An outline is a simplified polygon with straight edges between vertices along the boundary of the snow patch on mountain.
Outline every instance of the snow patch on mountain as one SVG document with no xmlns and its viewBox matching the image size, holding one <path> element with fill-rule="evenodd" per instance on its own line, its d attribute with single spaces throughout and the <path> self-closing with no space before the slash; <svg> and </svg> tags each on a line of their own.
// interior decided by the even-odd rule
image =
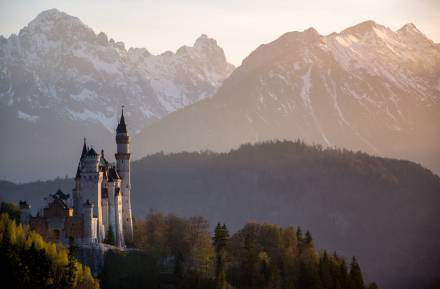
<svg viewBox="0 0 440 289">
<path fill-rule="evenodd" d="M 105 128 L 112 132 L 115 130 L 117 123 L 117 119 L 116 115 L 108 116 L 103 113 L 99 112 L 94 112 L 87 109 L 85 109 L 82 111 L 74 111 L 66 107 L 65 111 L 73 121 L 90 121 L 103 124 Z"/>
<path fill-rule="evenodd" d="M 21 119 L 29 121 L 33 123 L 36 123 L 37 121 L 40 117 L 38 116 L 28 114 L 21 111 L 18 111 L 17 114 L 19 119 Z"/>
<path fill-rule="evenodd" d="M 72 99 L 79 102 L 83 102 L 91 99 L 95 99 L 97 96 L 95 91 L 92 91 L 88 89 L 84 89 L 78 94 L 71 94 Z"/>
</svg>

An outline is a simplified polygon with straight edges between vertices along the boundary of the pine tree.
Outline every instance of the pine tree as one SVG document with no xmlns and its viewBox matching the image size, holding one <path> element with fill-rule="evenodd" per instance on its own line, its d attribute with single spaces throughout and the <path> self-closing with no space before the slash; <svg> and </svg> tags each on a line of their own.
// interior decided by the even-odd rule
<svg viewBox="0 0 440 289">
<path fill-rule="evenodd" d="M 331 266 L 330 260 L 326 251 L 324 251 L 319 263 L 319 273 L 321 282 L 326 285 L 326 287 L 330 288 L 334 288 L 334 283 L 332 278 L 332 274 L 330 270 Z"/>
<path fill-rule="evenodd" d="M 226 247 L 229 237 L 229 233 L 225 224 L 221 225 L 218 223 L 216 227 L 214 236 L 213 241 L 215 250 L 216 258 L 216 265 L 215 272 L 217 289 L 224 289 L 226 285 L 225 268 L 225 251 Z"/>
<path fill-rule="evenodd" d="M 303 236 L 301 227 L 299 225 L 296 232 L 297 239 L 299 240 L 303 240 Z"/>
<path fill-rule="evenodd" d="M 355 257 L 353 257 L 351 262 L 349 275 L 350 283 L 352 289 L 363 289 L 364 287 L 364 283 L 360 267 Z"/>
<path fill-rule="evenodd" d="M 70 237 L 69 240 L 68 264 L 66 266 L 66 272 L 64 276 L 63 277 L 63 283 L 64 283 L 62 287 L 65 288 L 73 289 L 75 285 L 76 273 L 75 259 L 74 254 L 76 250 L 76 246 L 73 237 Z"/>
<path fill-rule="evenodd" d="M 305 240 L 304 240 L 307 245 L 312 245 L 313 240 L 311 235 L 309 231 L 307 231 L 305 235 Z"/>
</svg>

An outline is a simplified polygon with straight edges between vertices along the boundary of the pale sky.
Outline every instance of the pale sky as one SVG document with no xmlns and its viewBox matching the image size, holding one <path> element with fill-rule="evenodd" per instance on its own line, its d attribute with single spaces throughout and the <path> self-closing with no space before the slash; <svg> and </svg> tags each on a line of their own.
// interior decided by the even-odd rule
<svg viewBox="0 0 440 289">
<path fill-rule="evenodd" d="M 144 47 L 154 54 L 158 54 L 168 50 L 174 51 L 182 45 L 192 45 L 196 38 L 203 33 L 215 39 L 224 50 L 228 61 L 236 65 L 260 44 L 269 42 L 289 31 L 301 31 L 312 26 L 324 35 L 335 31 L 339 32 L 345 28 L 366 20 L 372 20 L 396 30 L 410 21 L 435 42 L 440 43 L 440 0 L 326 0 L 304 0 L 300 1 L 274 0 L 223 0 L 219 1 L 199 0 L 72 0 L 0 0 L 0 35 L 7 37 L 12 33 L 16 33 L 43 10 L 55 8 L 79 18 L 96 32 L 102 31 L 117 41 L 123 41 L 127 47 Z"/>
</svg>

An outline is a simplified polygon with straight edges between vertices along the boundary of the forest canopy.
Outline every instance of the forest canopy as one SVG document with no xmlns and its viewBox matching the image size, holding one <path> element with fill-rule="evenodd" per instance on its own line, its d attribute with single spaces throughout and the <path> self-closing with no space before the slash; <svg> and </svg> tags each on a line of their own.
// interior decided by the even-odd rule
<svg viewBox="0 0 440 289">
<path fill-rule="evenodd" d="M 135 233 L 134 246 L 140 251 L 112 252 L 106 256 L 105 267 L 101 276 L 103 288 L 175 288 L 200 288 L 275 289 L 279 288 L 306 289 L 353 289 L 378 288 L 375 284 L 366 285 L 360 267 L 355 257 L 348 263 L 343 257 L 315 249 L 312 234 L 299 228 L 288 227 L 284 228 L 277 225 L 250 223 L 230 236 L 226 224 L 218 224 L 213 234 L 210 231 L 207 221 L 200 217 L 185 218 L 157 213 L 152 213 L 145 218 L 136 220 L 134 224 Z"/>
<path fill-rule="evenodd" d="M 35 289 L 44 288 L 66 288 L 99 289 L 99 282 L 92 275 L 89 267 L 84 266 L 73 257 L 73 245 L 69 250 L 60 244 L 48 243 L 43 240 L 42 236 L 23 225 L 17 224 L 15 220 L 10 218 L 8 214 L 4 213 L 0 215 L 0 279 L 7 283 L 9 288 L 31 288 Z"/>
</svg>

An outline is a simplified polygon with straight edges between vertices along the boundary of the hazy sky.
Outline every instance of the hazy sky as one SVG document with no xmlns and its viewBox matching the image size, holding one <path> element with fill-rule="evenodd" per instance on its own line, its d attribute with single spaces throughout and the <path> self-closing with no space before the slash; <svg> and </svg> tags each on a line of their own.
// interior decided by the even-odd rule
<svg viewBox="0 0 440 289">
<path fill-rule="evenodd" d="M 219 1 L 197 0 L 157 0 L 153 1 L 131 0 L 0 0 L 0 34 L 6 36 L 16 33 L 40 12 L 52 8 L 57 8 L 71 15 L 76 16 L 97 32 L 103 31 L 116 40 L 125 42 L 126 47 L 144 47 L 155 54 L 168 50 L 175 50 L 184 44 L 191 45 L 200 34 L 204 33 L 216 39 L 225 52 L 228 60 L 236 65 L 259 45 L 273 40 L 287 31 L 303 30 L 311 26 L 315 27 L 321 34 L 327 34 L 370 19 L 394 29 L 398 29 L 406 23 L 412 22 L 423 32 L 436 42 L 440 42 L 440 0 L 332 0 L 303 0 L 299 1 L 275 0 L 223 0 Z"/>
</svg>

